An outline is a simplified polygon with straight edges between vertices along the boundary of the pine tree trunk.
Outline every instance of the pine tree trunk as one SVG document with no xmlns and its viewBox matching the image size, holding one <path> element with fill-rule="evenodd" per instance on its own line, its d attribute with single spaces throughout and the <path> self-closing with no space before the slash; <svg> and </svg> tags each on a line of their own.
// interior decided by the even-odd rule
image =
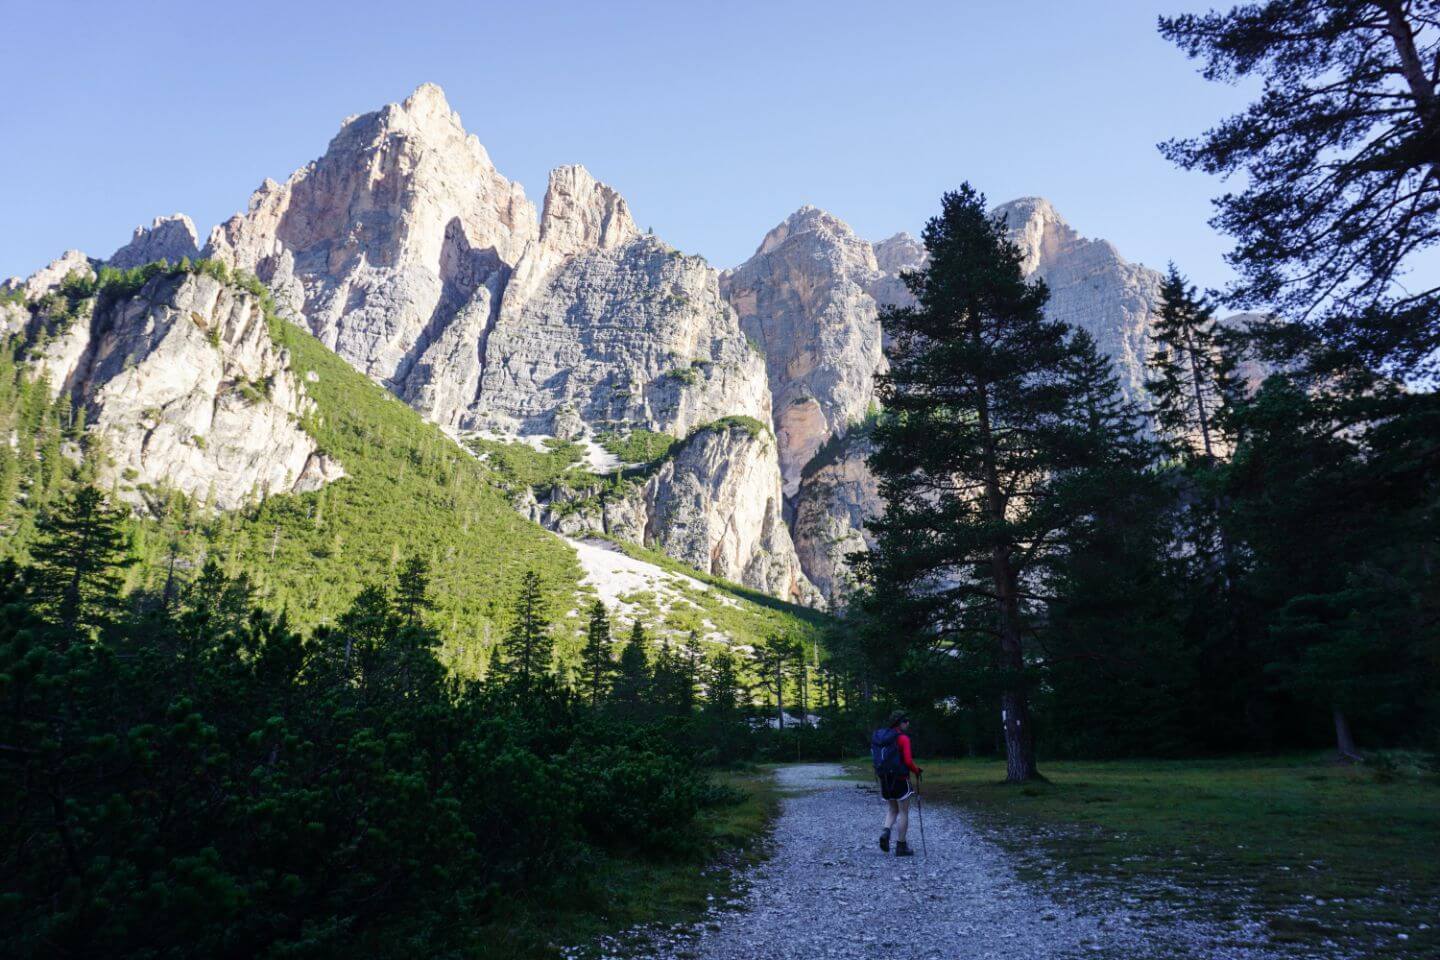
<svg viewBox="0 0 1440 960">
<path fill-rule="evenodd" d="M 1342 760 L 1349 761 L 1358 761 L 1363 760 L 1363 756 L 1359 751 L 1354 740 L 1348 721 L 1343 711 L 1337 706 L 1332 709 L 1336 737 L 1337 753 Z"/>
</svg>

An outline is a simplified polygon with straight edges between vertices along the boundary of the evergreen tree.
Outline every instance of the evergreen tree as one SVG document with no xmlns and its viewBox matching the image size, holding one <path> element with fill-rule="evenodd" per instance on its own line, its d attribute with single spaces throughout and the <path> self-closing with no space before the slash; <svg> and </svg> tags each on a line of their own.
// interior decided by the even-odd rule
<svg viewBox="0 0 1440 960">
<path fill-rule="evenodd" d="M 68 496 L 41 522 L 41 539 L 31 551 L 37 568 L 33 592 L 39 609 L 62 628 L 62 644 L 76 631 L 97 631 L 113 620 L 120 609 L 121 571 L 132 562 L 122 528 L 123 514 L 108 507 L 103 494 L 93 486 L 83 486 Z"/>
<path fill-rule="evenodd" d="M 394 602 L 396 613 L 407 626 L 418 627 L 422 624 L 424 615 L 432 609 L 433 605 L 429 599 L 430 563 L 419 554 L 413 554 L 404 563 L 397 575 Z"/>
<path fill-rule="evenodd" d="M 1162 307 L 1151 334 L 1156 346 L 1147 363 L 1150 376 L 1147 385 L 1155 404 L 1155 416 L 1159 427 L 1169 435 L 1174 446 L 1188 456 L 1213 463 L 1223 452 L 1219 418 L 1226 397 L 1232 392 L 1233 364 L 1221 349 L 1212 306 L 1184 278 L 1172 262 L 1161 289 Z"/>
<path fill-rule="evenodd" d="M 705 678 L 705 693 L 704 708 L 705 712 L 723 721 L 732 719 L 740 707 L 741 688 L 736 660 L 733 654 L 727 649 L 718 653 L 710 659 Z"/>
<path fill-rule="evenodd" d="M 647 640 L 642 623 L 637 619 L 633 624 L 627 643 L 621 650 L 611 697 L 615 703 L 624 707 L 627 711 L 634 712 L 640 709 L 650 694 L 651 676 L 646 652 Z"/>
<path fill-rule="evenodd" d="M 1234 306 L 1272 309 L 1317 326 L 1333 345 L 1358 351 L 1366 366 L 1432 372 L 1440 355 L 1440 291 L 1433 275 L 1402 287 L 1396 282 L 1440 241 L 1440 80 L 1434 31 L 1440 11 L 1432 0 L 1265 0 L 1220 11 L 1160 18 L 1160 33 L 1202 64 L 1205 78 L 1230 83 L 1258 78 L 1263 93 L 1243 111 L 1198 137 L 1162 144 L 1166 156 L 1183 166 L 1225 176 L 1243 172 L 1245 188 L 1219 197 L 1213 226 L 1234 237 L 1239 245 L 1228 258 L 1241 275 L 1227 297 Z"/>
<path fill-rule="evenodd" d="M 550 674 L 553 655 L 553 643 L 550 633 L 550 626 L 545 613 L 540 578 L 534 571 L 527 571 L 522 579 L 520 591 L 513 604 L 511 624 L 500 648 L 499 670 L 506 683 L 522 704 L 526 704 L 542 678 Z"/>
<path fill-rule="evenodd" d="M 596 599 L 591 609 L 585 645 L 582 651 L 582 680 L 585 692 L 592 706 L 599 706 L 608 695 L 616 670 L 612 649 L 611 627 L 608 613 L 602 601 Z"/>
<path fill-rule="evenodd" d="M 1046 287 L 1025 282 L 1019 250 L 1007 239 L 1005 227 L 986 213 L 984 197 L 967 185 L 943 198 L 943 210 L 924 229 L 928 265 L 905 277 L 916 306 L 887 309 L 880 319 L 893 341 L 890 371 L 876 377 L 879 396 L 888 414 L 877 423 L 870 465 L 879 479 L 886 512 L 870 524 L 877 548 L 861 558 L 871 621 L 889 644 L 899 628 L 912 672 L 946 673 L 971 658 L 977 668 L 988 662 L 999 694 L 1009 781 L 1038 777 L 1030 710 L 1033 670 L 1027 662 L 1026 641 L 1043 626 L 1046 598 L 1034 583 L 1060 555 L 1083 510 L 1066 494 L 1076 475 L 1105 466 L 1119 441 L 1104 429 L 1093 429 L 1095 390 L 1074 377 L 1077 356 L 1087 348 L 1064 324 L 1045 319 Z"/>
</svg>

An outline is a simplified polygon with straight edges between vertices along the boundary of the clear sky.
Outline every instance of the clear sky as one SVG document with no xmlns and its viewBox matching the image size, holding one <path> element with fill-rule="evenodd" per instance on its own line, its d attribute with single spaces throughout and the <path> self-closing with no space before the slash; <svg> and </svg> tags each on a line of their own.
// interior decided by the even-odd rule
<svg viewBox="0 0 1440 960">
<path fill-rule="evenodd" d="M 1173 168 L 1154 147 L 1167 136 L 1195 134 L 1246 103 L 1246 92 L 1202 81 L 1189 61 L 1155 34 L 1156 15 L 1207 6 L 1184 0 L 1070 0 L 1066 2 L 656 2 L 527 0 L 175 3 L 8 0 L 0 5 L 0 120 L 7 135 L 0 153 L 0 277 L 28 273 L 72 246 L 106 257 L 141 223 L 172 211 L 191 214 L 201 233 L 241 208 L 264 176 L 280 179 L 322 153 L 344 117 L 402 99 L 424 80 L 437 82 L 500 169 L 539 203 L 550 167 L 579 161 L 626 196 L 638 222 L 683 250 L 728 267 L 751 255 L 765 232 L 805 202 L 827 208 L 871 240 L 920 227 L 943 191 L 969 179 L 995 203 L 1028 194 L 1046 196 L 1081 233 L 1113 240 L 1125 256 L 1159 268 L 1172 258 L 1201 285 L 1219 285 L 1230 275 L 1221 258 L 1229 243 L 1205 225 L 1219 181 Z"/>
</svg>

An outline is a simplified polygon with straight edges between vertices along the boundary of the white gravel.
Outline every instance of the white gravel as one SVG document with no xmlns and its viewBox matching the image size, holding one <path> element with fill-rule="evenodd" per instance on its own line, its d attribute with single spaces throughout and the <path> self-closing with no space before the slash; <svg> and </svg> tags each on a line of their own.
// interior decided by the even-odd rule
<svg viewBox="0 0 1440 960">
<path fill-rule="evenodd" d="M 1257 945 L 1263 934 L 1255 925 L 1244 921 L 1222 927 L 1180 919 L 1155 906 L 1098 903 L 1061 885 L 1041 891 L 1018 879 L 1007 854 L 982 837 L 959 810 L 935 804 L 924 809 L 928 854 L 901 860 L 881 852 L 877 844 L 882 808 L 874 787 L 844 779 L 837 764 L 784 766 L 776 773 L 787 795 L 775 830 L 773 856 L 745 877 L 746 891 L 737 903 L 719 906 L 695 927 L 638 931 L 590 945 L 575 956 L 655 958 L 659 960 L 773 960 L 960 958 L 1011 960 L 1076 957 L 1258 960 L 1279 955 Z M 911 807 L 911 842 L 918 852 L 921 845 L 918 811 Z"/>
</svg>

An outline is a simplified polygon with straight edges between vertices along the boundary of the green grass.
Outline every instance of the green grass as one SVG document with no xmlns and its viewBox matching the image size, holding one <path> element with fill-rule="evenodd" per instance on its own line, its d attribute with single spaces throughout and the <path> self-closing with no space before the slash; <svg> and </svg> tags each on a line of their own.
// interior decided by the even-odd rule
<svg viewBox="0 0 1440 960">
<path fill-rule="evenodd" d="M 1320 949 L 1327 941 L 1364 950 L 1367 956 L 1436 956 L 1440 951 L 1440 782 L 1412 772 L 1381 783 L 1371 768 L 1339 766 L 1322 757 L 1301 757 L 1163 761 L 1055 762 L 1041 765 L 1049 783 L 1005 786 L 1003 762 L 975 760 L 925 763 L 925 796 L 936 802 L 953 802 L 973 812 L 1003 845 L 1020 854 L 1025 871 L 1038 878 L 1053 864 L 1088 881 L 1124 887 L 1137 880 L 1162 878 L 1189 892 L 1178 904 L 1167 894 L 1167 905 L 1198 916 L 1224 919 L 1240 910 L 1268 923 L 1272 939 Z"/>
<path fill-rule="evenodd" d="M 491 440 L 476 437 L 466 439 L 465 443 L 475 453 L 484 457 L 487 464 L 506 484 L 514 488 L 539 486 L 557 483 L 589 483 L 595 480 L 594 476 L 579 467 L 584 462 L 585 450 L 581 444 L 549 437 L 544 443 L 546 449 L 541 451 L 524 442 Z"/>
<path fill-rule="evenodd" d="M 625 433 L 607 432 L 598 434 L 596 440 L 605 449 L 616 456 L 625 464 L 647 464 L 664 459 L 679 440 L 671 435 L 636 427 Z"/>
<path fill-rule="evenodd" d="M 768 768 L 757 767 L 746 770 L 719 772 L 713 777 L 723 785 L 739 792 L 740 802 L 702 808 L 697 821 L 700 844 L 695 856 L 666 859 L 609 858 L 599 865 L 593 885 L 583 900 L 563 909 L 520 921 L 520 936 L 503 944 L 505 954 L 518 959 L 558 956 L 558 947 L 589 945 L 590 953 L 582 952 L 577 956 L 599 955 L 592 941 L 601 936 L 621 934 L 641 925 L 663 926 L 697 921 L 711 905 L 734 896 L 737 872 L 764 859 L 767 854 L 765 840 L 778 809 L 779 796 Z M 636 930 L 626 937 L 626 946 L 638 956 L 644 956 L 645 934 Z"/>
</svg>

